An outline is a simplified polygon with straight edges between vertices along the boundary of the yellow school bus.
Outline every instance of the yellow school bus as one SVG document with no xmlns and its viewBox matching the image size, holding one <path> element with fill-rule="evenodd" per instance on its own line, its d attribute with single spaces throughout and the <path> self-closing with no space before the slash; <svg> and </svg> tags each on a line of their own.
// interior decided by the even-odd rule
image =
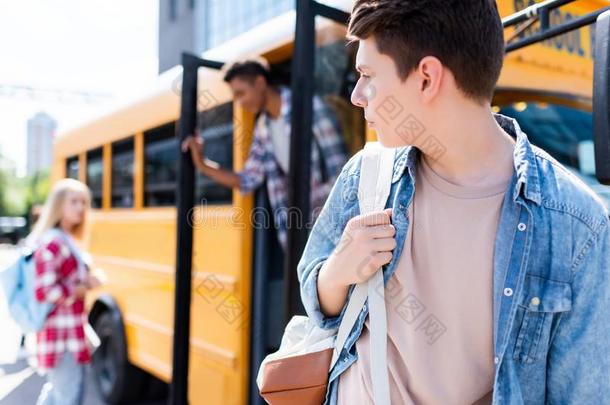
<svg viewBox="0 0 610 405">
<path fill-rule="evenodd" d="M 161 75 L 155 88 L 86 124 L 57 136 L 54 149 L 53 178 L 72 177 L 87 183 L 93 192 L 92 221 L 86 244 L 96 264 L 107 272 L 109 283 L 87 297 L 90 319 L 103 341 L 95 355 L 94 368 L 100 391 L 109 402 L 120 403 L 151 390 L 151 376 L 166 382 L 171 381 L 176 244 L 176 194 L 178 150 L 176 124 L 180 114 L 181 68 L 177 66 Z M 284 320 L 279 248 L 271 230 L 260 229 L 251 219 L 254 209 L 265 202 L 264 194 L 242 196 L 238 191 L 224 189 L 199 175 L 195 192 L 198 203 L 191 214 L 194 233 L 190 339 L 189 402 L 193 404 L 237 404 L 256 403 L 255 371 L 261 354 L 278 347 Z M 517 117 L 532 141 L 548 150 L 586 181 L 608 202 L 608 189 L 594 181 L 591 120 L 593 60 L 592 48 L 593 36 L 589 26 L 508 54 L 492 106 L 495 111 Z M 346 26 L 320 18 L 316 23 L 315 72 L 316 92 L 335 109 L 350 153 L 357 151 L 367 139 L 375 139 L 374 132 L 366 130 L 361 111 L 349 104 L 349 95 L 357 76 L 353 68 L 355 47 L 345 47 Z M 255 119 L 232 102 L 230 93 L 220 72 L 203 68 L 199 70 L 198 125 L 205 140 L 207 156 L 225 166 L 240 171 L 247 156 Z M 250 56 L 262 56 L 270 62 L 280 82 L 289 77 L 294 46 L 295 14 L 289 11 L 208 52 L 203 56 L 214 60 L 229 61 Z M 551 23 L 565 21 L 607 5 L 603 0 L 576 1 L 551 13 Z M 499 0 L 498 5 L 503 17 L 534 3 L 523 0 Z M 333 5 L 348 12 L 352 1 L 333 1 Z M 265 268 L 267 278 L 255 284 L 253 275 Z M 519 35 L 512 29 L 506 29 L 506 38 Z"/>
</svg>

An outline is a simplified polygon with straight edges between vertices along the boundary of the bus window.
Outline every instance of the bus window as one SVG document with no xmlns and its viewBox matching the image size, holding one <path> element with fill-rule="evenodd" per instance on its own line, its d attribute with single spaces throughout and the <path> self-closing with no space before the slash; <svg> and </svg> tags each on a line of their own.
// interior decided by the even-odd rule
<svg viewBox="0 0 610 405">
<path fill-rule="evenodd" d="M 111 206 L 124 208 L 133 207 L 133 194 L 134 158 L 134 138 L 112 143 L 112 155 L 111 196 Z"/>
<path fill-rule="evenodd" d="M 69 158 L 66 160 L 66 177 L 78 180 L 79 176 L 79 161 L 78 156 L 74 156 Z"/>
<path fill-rule="evenodd" d="M 496 111 L 507 116 L 517 119 L 520 126 L 527 135 L 530 142 L 543 149 L 564 165 L 604 198 L 606 205 L 610 206 L 610 188 L 599 184 L 595 178 L 595 162 L 592 126 L 592 113 L 560 105 L 536 102 L 517 102 L 504 106 L 496 107 Z"/>
<path fill-rule="evenodd" d="M 231 169 L 233 166 L 233 103 L 225 103 L 199 113 L 198 122 L 200 133 L 204 140 L 204 151 L 205 157 L 217 162 L 221 167 Z M 217 184 L 197 171 L 195 196 L 197 203 L 231 204 L 232 199 L 232 190 L 223 186 Z"/>
<path fill-rule="evenodd" d="M 349 155 L 353 155 L 364 146 L 365 136 L 365 127 L 362 109 L 352 105 L 350 99 L 351 93 L 358 79 L 358 75 L 354 68 L 357 45 L 353 44 L 346 46 L 345 35 L 345 26 L 333 23 L 336 39 L 331 41 L 317 44 L 315 51 L 314 79 L 315 83 L 315 94 L 320 96 L 331 108 L 334 112 L 341 129 L 343 139 Z"/>
<path fill-rule="evenodd" d="M 175 190 L 177 178 L 177 151 L 178 145 L 176 135 L 176 122 L 171 122 L 159 127 L 144 132 L 144 159 L 145 163 L 144 186 L 144 206 L 148 207 L 165 206 L 171 206 L 175 205 Z"/>
<path fill-rule="evenodd" d="M 102 149 L 101 147 L 87 152 L 86 182 L 91 191 L 91 204 L 92 208 L 102 208 L 102 200 L 103 180 L 102 182 L 103 168 Z"/>
</svg>

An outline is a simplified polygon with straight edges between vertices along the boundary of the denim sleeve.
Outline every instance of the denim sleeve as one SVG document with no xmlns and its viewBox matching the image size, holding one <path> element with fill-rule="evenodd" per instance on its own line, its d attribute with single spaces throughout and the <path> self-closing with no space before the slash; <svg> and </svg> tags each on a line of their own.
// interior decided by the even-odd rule
<svg viewBox="0 0 610 405">
<path fill-rule="evenodd" d="M 346 164 L 337 179 L 312 229 L 297 269 L 302 302 L 309 317 L 321 328 L 328 329 L 337 328 L 345 308 L 345 304 L 340 315 L 333 317 L 329 317 L 322 313 L 317 292 L 317 283 L 319 271 L 322 265 L 336 248 L 341 238 L 344 229 L 349 219 L 358 214 L 357 188 L 358 182 L 357 176 L 353 174 L 353 167 L 359 159 L 359 153 Z"/>
<path fill-rule="evenodd" d="M 607 217 L 591 236 L 578 256 L 572 283 L 572 310 L 560 319 L 550 352 L 547 368 L 547 403 L 604 403 L 610 390 L 610 231 Z"/>
</svg>

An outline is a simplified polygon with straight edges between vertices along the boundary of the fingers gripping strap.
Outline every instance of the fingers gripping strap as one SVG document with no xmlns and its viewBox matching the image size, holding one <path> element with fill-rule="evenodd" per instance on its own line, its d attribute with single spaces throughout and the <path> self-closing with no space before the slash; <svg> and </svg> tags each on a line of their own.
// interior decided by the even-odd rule
<svg viewBox="0 0 610 405">
<path fill-rule="evenodd" d="M 330 369 L 334 366 L 349 334 L 357 319 L 367 297 L 369 298 L 369 312 L 371 328 L 371 374 L 375 404 L 390 404 L 388 372 L 387 367 L 387 326 L 384 293 L 383 271 L 378 271 L 367 282 L 356 285 L 351 295 L 339 328 Z M 395 150 L 382 147 L 379 143 L 373 142 L 366 144 L 362 157 L 358 195 L 361 214 L 382 211 L 385 207 L 390 191 L 394 160 Z"/>
<path fill-rule="evenodd" d="M 361 213 L 366 213 L 375 211 L 375 206 L 380 206 L 379 210 L 383 209 L 388 196 L 391 183 L 391 173 L 393 168 L 394 156 L 394 150 L 381 147 L 378 143 L 372 142 L 366 144 L 363 154 L 361 168 L 359 187 L 358 193 Z M 330 368 L 332 369 L 359 314 L 366 300 L 368 293 L 368 283 L 362 283 L 355 286 L 342 319 L 338 332 L 333 357 Z M 376 192 L 379 184 L 380 193 Z M 377 194 L 380 194 L 377 198 L 378 203 L 375 202 Z M 382 167 L 386 168 L 382 171 Z"/>
</svg>

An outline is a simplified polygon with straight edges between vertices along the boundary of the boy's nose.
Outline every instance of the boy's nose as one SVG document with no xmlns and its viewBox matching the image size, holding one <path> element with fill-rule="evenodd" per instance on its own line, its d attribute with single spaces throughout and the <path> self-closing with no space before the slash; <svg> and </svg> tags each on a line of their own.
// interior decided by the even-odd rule
<svg viewBox="0 0 610 405">
<path fill-rule="evenodd" d="M 367 101 L 363 94 L 362 93 L 359 86 L 357 85 L 352 92 L 350 100 L 352 104 L 358 107 L 365 108 L 367 105 Z"/>
</svg>

